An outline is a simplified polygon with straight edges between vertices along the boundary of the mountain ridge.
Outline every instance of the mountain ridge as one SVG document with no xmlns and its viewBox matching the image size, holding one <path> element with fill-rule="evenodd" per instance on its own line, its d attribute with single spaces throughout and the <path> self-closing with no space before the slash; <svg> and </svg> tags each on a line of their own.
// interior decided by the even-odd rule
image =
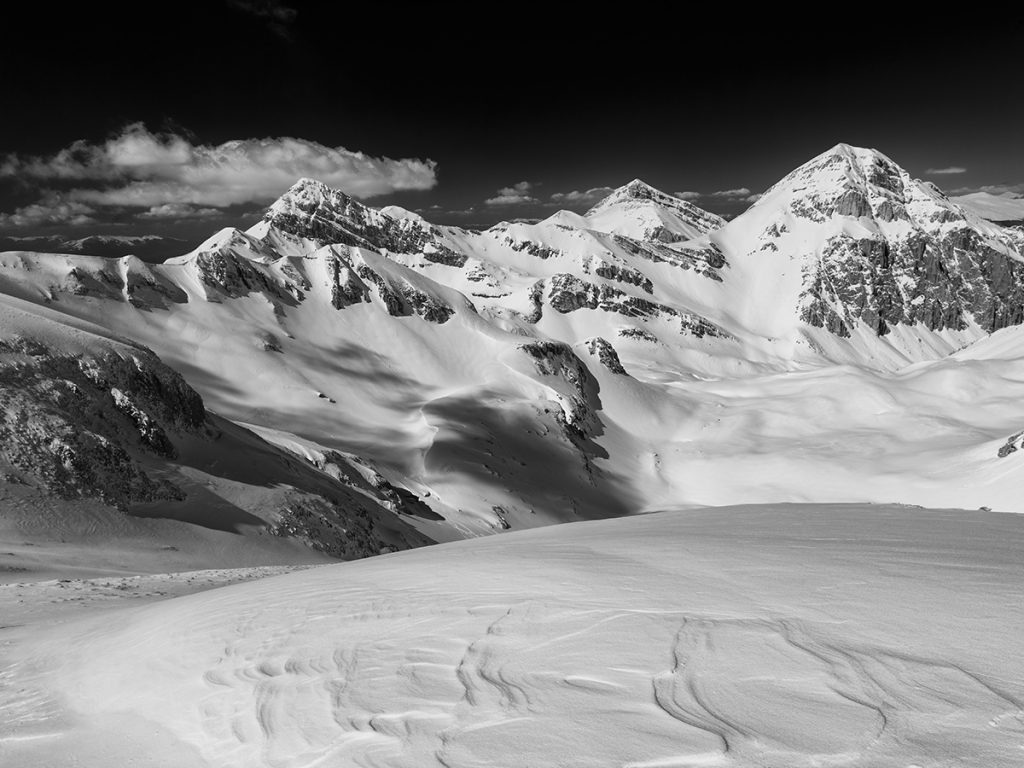
<svg viewBox="0 0 1024 768">
<path fill-rule="evenodd" d="M 264 439 L 321 469 L 348 463 L 349 489 L 363 488 L 348 461 L 330 456 L 353 456 L 395 490 L 375 501 L 418 512 L 402 519 L 432 541 L 590 517 L 616 516 L 684 499 L 694 503 L 741 503 L 768 492 L 772 500 L 848 496 L 935 503 L 958 477 L 965 504 L 1009 499 L 1016 457 L 995 468 L 999 447 L 1024 424 L 1012 408 L 1003 417 L 984 405 L 980 410 L 959 395 L 983 369 L 1012 379 L 1013 355 L 964 363 L 954 353 L 1022 321 L 1019 244 L 1024 238 L 964 212 L 880 153 L 839 144 L 780 179 L 755 205 L 729 223 L 634 179 L 600 201 L 586 216 L 561 211 L 538 223 L 505 222 L 480 232 L 433 224 L 405 209 L 375 209 L 311 179 L 300 179 L 247 231 L 227 227 L 189 253 L 152 266 L 133 258 L 111 259 L 10 252 L 0 254 L 0 291 L 76 321 L 87 320 L 157 351 L 166 364 L 180 372 L 218 417 L 253 427 Z M 895 403 L 893 431 L 920 420 L 922 403 L 954 409 L 944 424 L 932 427 L 957 469 L 940 477 L 897 451 L 908 439 L 925 451 L 928 432 L 897 438 L 870 416 L 875 397 Z M 947 405 L 914 393 L 916 381 L 959 382 Z M 906 487 L 878 482 L 878 461 L 917 479 Z M 801 487 L 808 473 L 827 476 L 831 485 L 809 492 Z M 782 468 L 765 476 L 766 452 Z"/>
</svg>

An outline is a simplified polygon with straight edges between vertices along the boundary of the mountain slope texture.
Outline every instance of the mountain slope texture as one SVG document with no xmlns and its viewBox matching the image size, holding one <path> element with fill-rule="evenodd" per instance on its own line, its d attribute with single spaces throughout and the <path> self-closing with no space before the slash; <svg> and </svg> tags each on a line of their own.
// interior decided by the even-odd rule
<svg viewBox="0 0 1024 768">
<path fill-rule="evenodd" d="M 570 520 L 618 516 L 667 506 L 840 499 L 1024 510 L 1016 439 L 1023 428 L 1024 235 L 967 211 L 878 152 L 839 144 L 789 174 L 730 222 L 634 179 L 581 216 L 563 210 L 538 223 L 502 223 L 481 232 L 434 224 L 401 207 L 374 209 L 313 179 L 299 179 L 250 230 L 223 229 L 189 253 L 152 265 L 138 259 L 11 251 L 0 254 L 0 289 L 10 313 L 35 313 L 39 330 L 8 323 L 2 328 L 10 391 L 7 424 L 30 424 L 3 452 L 13 482 L 54 497 L 93 500 L 133 515 L 168 516 L 189 495 L 188 484 L 156 467 L 220 431 L 302 467 L 303 476 L 273 483 L 274 504 L 215 482 L 205 486 L 207 508 L 255 514 L 254 529 L 294 535 L 317 549 L 345 556 Z M 335 519 L 319 501 L 308 507 L 283 499 L 282 485 L 320 497 L 334 511 L 360 500 L 372 530 Z M 96 340 L 69 354 L 44 340 L 54 325 L 92 329 Z M 108 351 L 111 337 L 140 351 Z"/>
</svg>

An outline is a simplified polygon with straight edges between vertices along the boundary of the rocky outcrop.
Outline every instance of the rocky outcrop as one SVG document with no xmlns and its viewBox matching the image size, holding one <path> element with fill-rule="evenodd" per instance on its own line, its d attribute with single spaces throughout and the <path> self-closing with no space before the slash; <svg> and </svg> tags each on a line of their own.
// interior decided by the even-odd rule
<svg viewBox="0 0 1024 768">
<path fill-rule="evenodd" d="M 549 304 L 555 310 L 564 314 L 584 308 L 595 309 L 600 303 L 603 291 L 604 295 L 610 297 L 614 295 L 615 289 L 605 285 L 599 285 L 589 282 L 570 274 L 560 273 L 552 277 L 550 281 Z"/>
<path fill-rule="evenodd" d="M 617 352 L 610 342 L 600 336 L 586 340 L 585 345 L 589 353 L 593 356 L 597 357 L 600 363 L 611 372 L 618 375 L 628 375 L 626 370 L 622 365 Z"/>
<path fill-rule="evenodd" d="M 871 207 L 865 196 L 858 190 L 850 190 L 845 192 L 835 201 L 833 211 L 839 215 L 855 217 L 869 216 L 873 213 Z"/>
<path fill-rule="evenodd" d="M 672 247 L 659 243 L 646 242 L 620 235 L 614 235 L 614 242 L 627 253 L 658 263 L 667 263 L 685 270 L 692 270 L 706 278 L 722 282 L 721 269 L 727 265 L 725 255 L 716 244 L 702 240 L 687 242 L 677 247 Z"/>
<path fill-rule="evenodd" d="M 538 373 L 547 377 L 556 377 L 567 384 L 568 393 L 562 402 L 562 410 L 558 417 L 561 424 L 573 435 L 579 438 L 585 438 L 591 436 L 600 424 L 595 412 L 596 404 L 591 403 L 591 393 L 592 379 L 586 366 L 566 343 L 555 341 L 536 341 L 520 345 L 519 349 L 533 360 Z"/>
<path fill-rule="evenodd" d="M 1024 265 L 1004 251 L 995 249 L 970 228 L 959 228 L 932 234 L 916 232 L 903 239 L 834 237 L 827 242 L 818 262 L 808 267 L 801 309 L 801 319 L 845 337 L 854 321 L 862 321 L 882 336 L 895 324 L 922 324 L 932 330 L 963 330 L 971 318 L 987 332 L 1024 322 Z"/>
<path fill-rule="evenodd" d="M 28 338 L 8 338 L 0 342 L 0 459 L 22 473 L 24 479 L 62 498 L 97 498 L 122 509 L 135 502 L 182 499 L 184 494 L 176 486 L 151 474 L 144 466 L 145 455 L 169 459 L 177 454 L 170 435 L 199 431 L 206 419 L 202 399 L 178 375 L 145 349 L 123 354 L 113 351 L 88 356 L 65 353 Z"/>
<path fill-rule="evenodd" d="M 530 303 L 530 311 L 524 318 L 528 323 L 535 324 L 541 320 L 543 315 L 543 297 L 545 286 L 544 280 L 537 280 L 530 288 L 528 292 L 528 299 Z"/>
<path fill-rule="evenodd" d="M 1005 443 L 998 449 L 997 454 L 998 458 L 1004 458 L 1017 451 L 1022 447 L 1022 438 L 1024 438 L 1024 431 L 1020 431 L 1008 437 Z"/>
<path fill-rule="evenodd" d="M 639 287 L 649 294 L 653 294 L 653 283 L 649 278 L 637 270 L 606 262 L 599 261 L 596 266 L 592 266 L 593 273 L 605 279 L 632 285 Z"/>
<path fill-rule="evenodd" d="M 201 282 L 227 298 L 239 298 L 254 293 L 264 293 L 282 298 L 288 296 L 281 287 L 274 281 L 253 261 L 229 251 L 225 253 L 217 251 L 200 251 L 194 257 L 194 266 Z"/>
<path fill-rule="evenodd" d="M 429 322 L 440 324 L 447 322 L 455 312 L 451 306 L 439 299 L 429 295 L 407 282 L 403 282 L 400 286 L 401 294 L 408 306 L 420 317 Z"/>
<path fill-rule="evenodd" d="M 188 302 L 188 295 L 181 288 L 170 281 L 156 276 L 148 269 L 142 270 L 134 268 L 132 264 L 128 264 L 125 270 L 127 277 L 127 283 L 125 289 L 129 302 L 138 309 L 159 308 L 165 308 L 171 304 L 180 304 Z"/>
<path fill-rule="evenodd" d="M 356 266 L 356 272 L 360 278 L 373 285 L 390 315 L 395 316 L 406 316 L 415 314 L 427 321 L 440 324 L 445 323 L 455 312 L 454 308 L 440 299 L 427 294 L 404 279 L 386 277 L 364 263 Z"/>
<path fill-rule="evenodd" d="M 508 235 L 502 241 L 515 252 L 525 252 L 541 260 L 562 256 L 563 252 L 558 249 L 554 248 L 526 239 L 518 240 Z"/>
<path fill-rule="evenodd" d="M 394 218 L 381 211 L 366 206 L 340 191 L 310 179 L 301 179 L 266 212 L 264 219 L 281 231 L 325 245 L 335 244 L 364 247 L 383 252 L 419 255 L 428 261 L 462 268 L 468 259 L 465 255 L 449 247 L 439 229 L 418 218 Z"/>
<path fill-rule="evenodd" d="M 700 337 L 708 336 L 717 337 L 728 336 L 725 332 L 706 319 L 694 314 L 684 312 L 663 304 L 631 295 L 606 284 L 596 284 L 567 273 L 559 273 L 550 278 L 548 302 L 553 309 L 564 314 L 581 309 L 598 309 L 609 312 L 614 312 L 629 317 L 657 317 L 678 318 L 680 322 L 680 332 Z"/>
<path fill-rule="evenodd" d="M 390 316 L 400 316 L 409 314 L 398 292 L 394 290 L 383 276 L 365 264 L 361 264 L 356 267 L 356 272 L 360 278 L 373 286 Z"/>
<path fill-rule="evenodd" d="M 331 284 L 331 304 L 336 309 L 341 309 L 356 304 L 370 301 L 368 288 L 357 276 L 351 264 L 342 260 L 335 255 L 330 262 Z"/>
<path fill-rule="evenodd" d="M 655 344 L 659 343 L 658 338 L 653 334 L 641 328 L 629 327 L 619 328 L 617 332 L 619 337 Z"/>
</svg>

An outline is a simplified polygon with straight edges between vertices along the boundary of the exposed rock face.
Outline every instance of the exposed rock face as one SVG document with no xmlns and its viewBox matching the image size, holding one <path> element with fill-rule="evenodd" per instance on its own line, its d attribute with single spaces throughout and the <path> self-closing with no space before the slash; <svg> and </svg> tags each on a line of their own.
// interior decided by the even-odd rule
<svg viewBox="0 0 1024 768">
<path fill-rule="evenodd" d="M 568 431 L 577 437 L 583 438 L 591 435 L 600 424 L 596 414 L 597 404 L 592 402 L 591 388 L 593 381 L 585 364 L 579 359 L 568 345 L 558 341 L 538 341 L 520 345 L 519 349 L 533 359 L 538 372 L 543 376 L 556 377 L 567 384 L 568 391 L 562 402 L 562 411 L 559 415 L 559 420 Z"/>
<path fill-rule="evenodd" d="M 583 280 L 571 274 L 562 273 L 552 277 L 550 283 L 549 303 L 552 308 L 564 314 L 583 308 L 593 309 L 598 306 L 603 290 L 606 296 L 612 296 L 615 290 L 607 286 L 601 286 Z"/>
<path fill-rule="evenodd" d="M 721 269 L 728 265 L 725 256 L 718 246 L 713 243 L 701 241 L 694 243 L 688 242 L 682 243 L 677 247 L 669 247 L 659 242 L 646 242 L 620 235 L 614 235 L 615 243 L 629 253 L 656 262 L 671 264 L 685 270 L 692 269 L 697 273 L 712 280 L 722 282 Z"/>
<path fill-rule="evenodd" d="M 262 292 L 281 297 L 284 295 L 279 285 L 268 278 L 255 262 L 230 252 L 226 253 L 214 251 L 201 251 L 195 255 L 195 266 L 203 283 L 229 298 L 238 298 L 254 292 Z"/>
<path fill-rule="evenodd" d="M 1024 437 L 1024 431 L 1021 431 L 1009 436 L 1006 441 L 998 450 L 997 455 L 999 458 L 1003 458 L 1019 450 L 1021 446 L 1021 438 Z"/>
<path fill-rule="evenodd" d="M 143 309 L 152 308 L 164 308 L 173 303 L 179 304 L 188 302 L 188 295 L 179 287 L 169 280 L 159 277 L 150 270 L 131 259 L 125 259 L 125 272 L 127 279 L 127 284 L 124 288 L 130 303 L 137 308 Z"/>
<path fill-rule="evenodd" d="M 507 234 L 503 240 L 503 242 L 516 252 L 525 252 L 537 258 L 544 260 L 563 255 L 562 251 L 530 240 L 518 240 Z"/>
<path fill-rule="evenodd" d="M 400 288 L 402 296 L 415 313 L 426 321 L 441 324 L 449 320 L 454 313 L 454 309 L 442 301 L 423 292 L 407 282 L 403 282 Z"/>
<path fill-rule="evenodd" d="M 1024 322 L 1024 264 L 991 247 L 973 230 L 963 227 L 937 237 L 919 232 L 891 243 L 883 238 L 856 239 L 846 236 L 833 237 L 823 250 L 818 268 L 809 274 L 801 317 L 813 325 L 822 325 L 841 335 L 848 335 L 850 320 L 860 319 L 883 336 L 895 323 L 922 323 L 931 330 L 964 329 L 970 317 L 988 332 Z M 830 306 L 842 307 L 841 318 Z"/>
<path fill-rule="evenodd" d="M 361 264 L 356 267 L 357 275 L 367 282 L 373 285 L 390 315 L 395 316 L 402 316 L 408 313 L 399 293 L 393 289 L 385 278 L 377 272 L 365 264 Z"/>
<path fill-rule="evenodd" d="M 359 277 L 373 285 L 390 315 L 395 316 L 406 316 L 414 313 L 430 322 L 441 324 L 447 321 L 456 311 L 448 304 L 423 292 L 405 280 L 385 277 L 363 262 L 355 268 Z"/>
<path fill-rule="evenodd" d="M 605 262 L 600 262 L 593 270 L 594 274 L 606 279 L 633 285 L 639 287 L 649 294 L 653 294 L 653 284 L 651 280 L 640 272 L 629 268 Z"/>
<path fill-rule="evenodd" d="M 628 375 L 626 370 L 622 365 L 618 355 L 612 344 L 602 337 L 595 337 L 585 342 L 588 351 L 592 356 L 596 356 L 601 364 L 614 374 L 623 375 Z"/>
<path fill-rule="evenodd" d="M 330 261 L 330 267 L 332 280 L 331 287 L 331 303 L 336 310 L 355 304 L 370 301 L 367 287 L 357 276 L 351 264 L 334 254 Z"/>
<path fill-rule="evenodd" d="M 543 296 L 545 285 L 544 280 L 539 280 L 531 286 L 528 296 L 531 305 L 531 309 L 529 313 L 525 318 L 527 322 L 535 324 L 541 320 L 543 315 Z"/>
<path fill-rule="evenodd" d="M 658 338 L 653 334 L 641 328 L 626 327 L 618 329 L 617 333 L 620 337 L 642 341 L 655 344 L 658 344 Z"/>
<path fill-rule="evenodd" d="M 264 219 L 279 230 L 326 245 L 337 244 L 364 247 L 401 254 L 418 254 L 428 261 L 462 268 L 468 257 L 448 246 L 437 228 L 418 218 L 394 218 L 379 210 L 368 207 L 341 192 L 311 179 L 301 179 L 266 212 Z"/>
<path fill-rule="evenodd" d="M 632 317 L 649 317 L 660 316 L 680 319 L 680 332 L 701 336 L 727 336 L 722 330 L 706 319 L 694 314 L 682 312 L 671 307 L 628 294 L 607 284 L 596 284 L 566 273 L 553 275 L 549 282 L 549 295 L 548 302 L 553 309 L 564 314 L 581 309 L 599 309 Z"/>
<path fill-rule="evenodd" d="M 176 451 L 168 434 L 194 432 L 202 427 L 206 415 L 201 399 L 176 372 L 161 363 L 153 354 L 141 349 L 124 356 L 111 350 L 92 356 L 69 355 L 25 337 L 0 340 L 0 459 L 19 469 L 28 479 L 62 498 L 93 497 L 123 509 L 133 502 L 184 498 L 180 489 L 147 473 L 139 459 L 147 454 L 162 458 L 174 458 Z"/>
</svg>

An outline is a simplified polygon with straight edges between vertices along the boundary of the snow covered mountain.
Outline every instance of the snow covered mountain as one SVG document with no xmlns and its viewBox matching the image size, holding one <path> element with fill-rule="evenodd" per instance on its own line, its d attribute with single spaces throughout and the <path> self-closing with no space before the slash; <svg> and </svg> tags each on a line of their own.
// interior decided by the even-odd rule
<svg viewBox="0 0 1024 768">
<path fill-rule="evenodd" d="M 762 253 L 769 263 L 784 259 L 795 263 L 784 299 L 798 308 L 800 321 L 849 337 L 856 325 L 864 325 L 883 337 L 895 326 L 922 326 L 932 331 L 963 331 L 974 325 L 987 332 L 1024 322 L 1024 293 L 1021 262 L 1021 238 L 958 207 L 931 184 L 917 181 L 881 153 L 840 144 L 792 172 L 769 190 L 753 207 L 710 238 L 729 251 L 749 254 Z M 779 263 L 770 264 L 778 274 L 785 271 Z"/>
<path fill-rule="evenodd" d="M 668 504 L 837 499 L 1023 508 L 1015 490 L 1024 471 L 1015 456 L 997 453 L 1024 425 L 1019 367 L 1024 359 L 1023 235 L 968 213 L 879 153 L 840 144 L 787 175 L 744 214 L 728 222 L 635 180 L 581 216 L 563 210 L 538 223 L 502 223 L 482 232 L 435 225 L 402 208 L 373 209 L 312 179 L 299 180 L 248 230 L 223 229 L 189 253 L 152 266 L 137 260 L 16 252 L 0 253 L 0 292 L 70 322 L 86 321 L 151 348 L 202 397 L 205 407 L 322 470 L 347 456 L 335 479 L 354 494 L 367 491 L 351 462 L 370 467 L 394 498 L 371 492 L 377 505 L 399 513 L 424 536 L 437 540 L 590 517 L 617 516 Z"/>
<path fill-rule="evenodd" d="M 592 229 L 628 236 L 642 241 L 676 242 L 692 239 L 716 230 L 724 224 L 725 220 L 688 202 L 662 192 L 637 179 L 617 189 L 587 212 L 585 218 Z"/>
</svg>

